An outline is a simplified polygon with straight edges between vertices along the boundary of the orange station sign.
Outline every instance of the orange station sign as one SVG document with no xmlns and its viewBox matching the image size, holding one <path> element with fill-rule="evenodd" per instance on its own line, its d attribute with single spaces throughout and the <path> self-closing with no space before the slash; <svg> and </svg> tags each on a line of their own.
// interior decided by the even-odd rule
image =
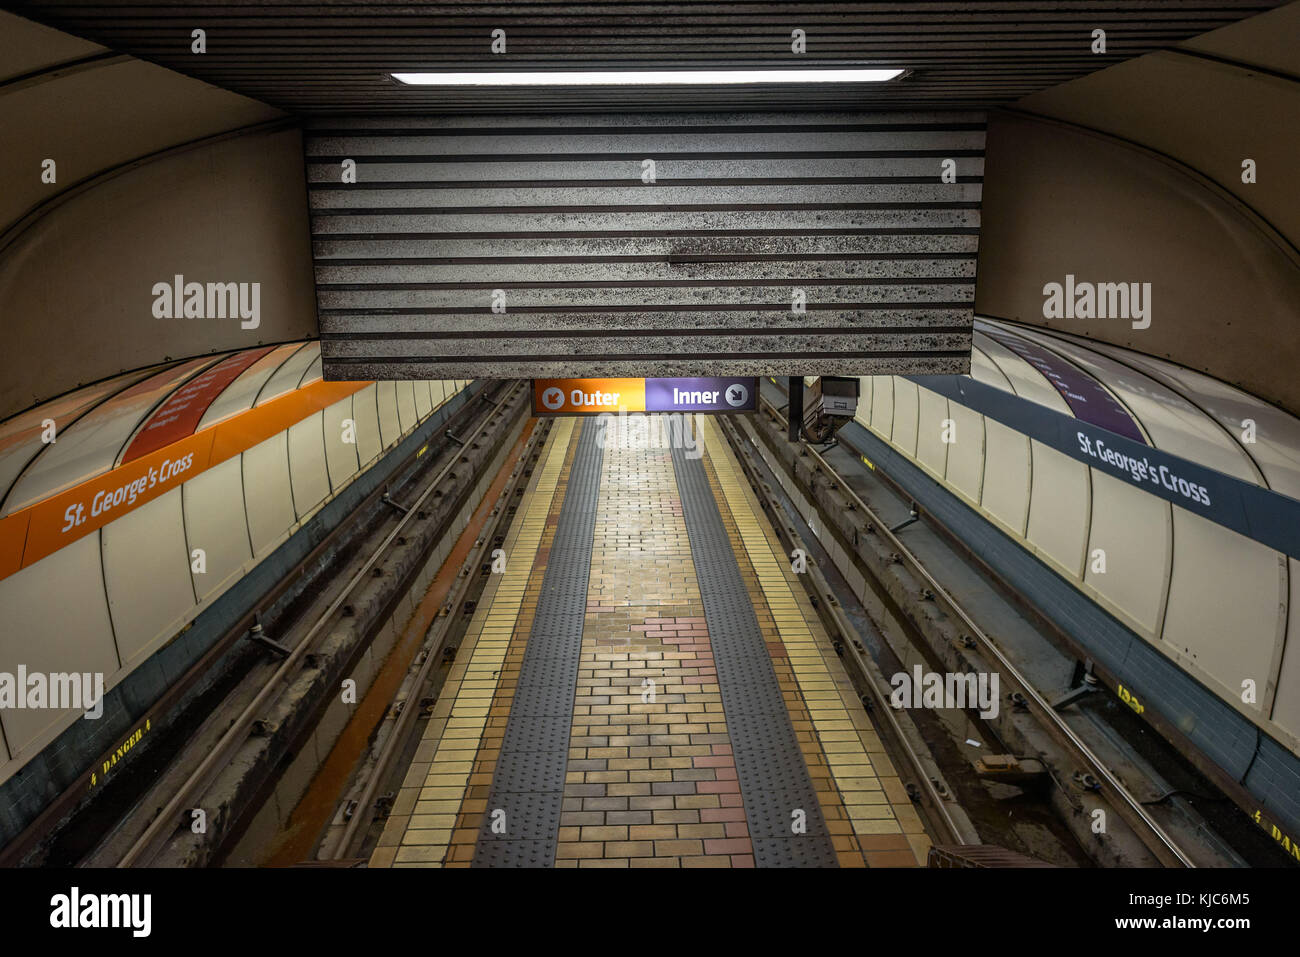
<svg viewBox="0 0 1300 957">
<path fill-rule="evenodd" d="M 533 415 L 590 414 L 628 412 L 643 412 L 645 408 L 645 380 L 641 378 L 565 378 L 561 379 L 533 379 Z"/>
<path fill-rule="evenodd" d="M 5 578 L 188 481 L 204 471 L 285 430 L 307 416 L 367 387 L 370 382 L 316 382 L 147 453 L 42 501 L 0 519 L 0 579 Z"/>
</svg>

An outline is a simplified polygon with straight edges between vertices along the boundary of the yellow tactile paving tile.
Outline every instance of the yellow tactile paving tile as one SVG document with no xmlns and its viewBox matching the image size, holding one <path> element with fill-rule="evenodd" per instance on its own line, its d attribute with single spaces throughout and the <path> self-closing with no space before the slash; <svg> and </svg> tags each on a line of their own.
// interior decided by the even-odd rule
<svg viewBox="0 0 1300 957">
<path fill-rule="evenodd" d="M 377 848 L 372 855 L 369 866 L 441 866 L 447 858 L 459 815 L 474 811 L 466 806 L 479 751 L 489 737 L 494 700 L 504 676 L 503 664 L 521 617 L 521 611 L 556 495 L 562 469 L 574 435 L 576 420 L 566 419 L 555 424 L 540 468 L 536 470 L 505 540 L 506 570 L 487 585 L 423 736 Z"/>
<path fill-rule="evenodd" d="M 862 856 L 870 866 L 923 865 L 930 840 L 860 702 L 846 671 L 798 582 L 777 538 L 716 423 L 700 416 L 700 431 L 724 521 L 740 546 L 736 558 L 751 569 L 762 600 L 755 600 L 761 626 L 768 621 L 779 641 L 768 643 L 783 690 L 798 692 L 790 713 L 798 731 L 806 724 L 816 741 L 801 739 L 842 864 L 861 863 Z M 823 787 L 824 777 L 818 778 L 818 768 L 827 767 L 833 787 Z M 838 823 L 847 819 L 853 840 L 845 840 Z"/>
</svg>

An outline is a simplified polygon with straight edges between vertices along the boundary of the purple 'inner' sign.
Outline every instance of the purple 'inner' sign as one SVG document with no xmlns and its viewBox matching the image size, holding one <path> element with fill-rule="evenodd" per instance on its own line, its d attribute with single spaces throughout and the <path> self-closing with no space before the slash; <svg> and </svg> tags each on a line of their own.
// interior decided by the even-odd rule
<svg viewBox="0 0 1300 957">
<path fill-rule="evenodd" d="M 757 379 L 753 377 L 695 377 L 691 378 L 646 378 L 645 383 L 645 411 L 650 412 L 736 412 L 753 411 L 756 407 Z"/>
</svg>

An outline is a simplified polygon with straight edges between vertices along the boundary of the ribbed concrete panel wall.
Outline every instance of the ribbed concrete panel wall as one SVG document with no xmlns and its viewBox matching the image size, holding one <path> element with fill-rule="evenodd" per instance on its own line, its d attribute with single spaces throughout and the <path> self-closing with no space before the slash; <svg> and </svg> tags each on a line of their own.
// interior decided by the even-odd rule
<svg viewBox="0 0 1300 957">
<path fill-rule="evenodd" d="M 329 118 L 308 129 L 305 141 L 322 346 L 326 379 L 732 374 L 962 373 L 968 371 L 983 169 L 983 113 L 756 113 L 635 116 Z M 344 160 L 356 163 L 356 183 L 344 182 Z M 955 182 L 944 182 L 945 159 L 954 161 Z"/>
</svg>

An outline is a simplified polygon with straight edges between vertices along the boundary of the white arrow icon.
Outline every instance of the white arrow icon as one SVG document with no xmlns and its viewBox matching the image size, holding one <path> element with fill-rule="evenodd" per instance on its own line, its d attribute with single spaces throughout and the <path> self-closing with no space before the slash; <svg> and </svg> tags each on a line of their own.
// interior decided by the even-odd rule
<svg viewBox="0 0 1300 957">
<path fill-rule="evenodd" d="M 558 410 L 564 403 L 564 395 L 562 390 L 557 387 L 550 387 L 543 392 L 542 398 L 542 402 L 545 407 L 550 410 Z"/>
<path fill-rule="evenodd" d="M 725 398 L 729 405 L 738 408 L 742 406 L 747 402 L 748 396 L 748 390 L 744 385 L 737 383 L 728 387 L 725 392 Z"/>
</svg>

